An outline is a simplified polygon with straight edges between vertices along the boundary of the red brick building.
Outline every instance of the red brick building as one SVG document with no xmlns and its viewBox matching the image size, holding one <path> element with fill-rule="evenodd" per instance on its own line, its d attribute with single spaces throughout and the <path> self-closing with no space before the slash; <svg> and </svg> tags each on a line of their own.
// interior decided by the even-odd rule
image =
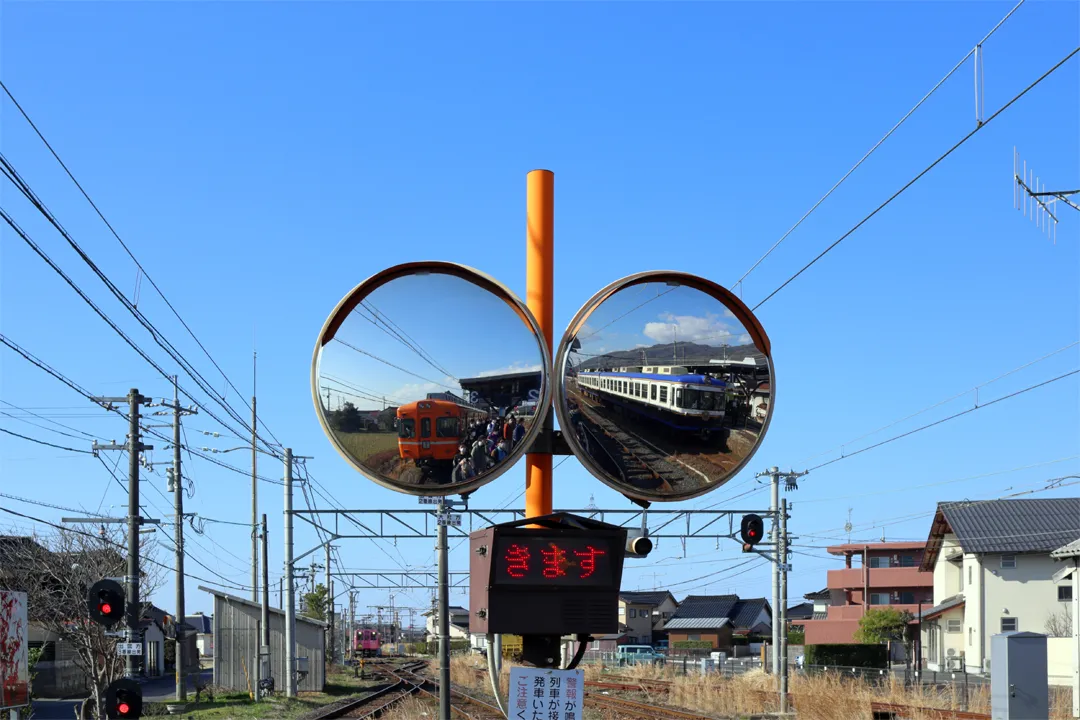
<svg viewBox="0 0 1080 720">
<path fill-rule="evenodd" d="M 806 644 L 853 643 L 859 620 L 869 608 L 891 607 L 916 614 L 922 602 L 927 608 L 933 604 L 933 573 L 920 570 L 926 542 L 887 542 L 882 543 L 854 543 L 827 547 L 828 553 L 845 557 L 845 568 L 827 572 L 828 604 L 821 613 L 819 599 L 813 618 L 800 622 L 804 626 Z"/>
</svg>

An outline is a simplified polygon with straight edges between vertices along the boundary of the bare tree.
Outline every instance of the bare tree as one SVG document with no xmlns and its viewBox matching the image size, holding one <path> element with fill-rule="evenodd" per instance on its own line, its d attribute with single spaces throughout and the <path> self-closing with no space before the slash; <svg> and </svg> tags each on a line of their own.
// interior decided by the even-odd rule
<svg viewBox="0 0 1080 720">
<path fill-rule="evenodd" d="M 123 676 L 124 662 L 116 653 L 116 638 L 106 636 L 102 627 L 90 619 L 87 604 L 87 592 L 93 583 L 106 577 L 125 577 L 127 569 L 126 548 L 123 531 L 103 529 L 97 534 L 64 528 L 51 535 L 18 536 L 14 535 L 0 536 L 0 588 L 25 591 L 28 596 L 28 613 L 30 622 L 73 650 L 72 663 L 88 679 L 97 716 L 104 718 L 104 691 L 110 683 Z M 140 553 L 146 569 L 140 580 L 140 598 L 149 598 L 161 581 L 160 566 L 146 562 L 153 549 L 144 540 Z"/>
<path fill-rule="evenodd" d="M 1048 616 L 1044 626 L 1047 635 L 1054 637 L 1072 637 L 1073 633 L 1073 626 L 1072 615 L 1068 606 L 1066 606 L 1056 613 L 1053 613 Z"/>
</svg>

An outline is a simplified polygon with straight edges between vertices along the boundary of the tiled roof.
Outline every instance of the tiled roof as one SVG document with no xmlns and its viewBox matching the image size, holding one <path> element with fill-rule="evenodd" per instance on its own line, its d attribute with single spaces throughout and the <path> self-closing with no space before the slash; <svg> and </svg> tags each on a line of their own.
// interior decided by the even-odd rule
<svg viewBox="0 0 1080 720">
<path fill-rule="evenodd" d="M 814 620 L 823 620 L 827 619 L 827 615 L 828 615 L 827 611 L 820 611 L 818 612 L 814 612 L 811 619 Z"/>
<path fill-rule="evenodd" d="M 764 609 L 771 618 L 771 608 L 765 598 L 741 599 L 736 595 L 720 595 L 718 596 L 689 596 L 683 600 L 674 614 L 672 620 L 707 619 L 728 618 L 735 629 L 744 629 L 753 626 Z M 671 620 L 664 624 L 664 628 L 671 627 Z"/>
<path fill-rule="evenodd" d="M 693 630 L 718 629 L 730 625 L 731 621 L 726 617 L 703 617 L 683 618 L 673 617 L 664 623 L 663 631 L 678 630 Z"/>
<path fill-rule="evenodd" d="M 830 599 L 830 591 L 828 588 L 824 588 L 824 589 L 817 591 L 805 594 L 803 597 L 808 600 L 825 599 Z"/>
<path fill-rule="evenodd" d="M 931 619 L 940 615 L 947 611 L 964 605 L 965 599 L 962 594 L 958 594 L 946 599 L 941 603 L 931 608 L 925 610 L 920 614 L 915 614 L 915 620 L 924 619 L 922 620 Z"/>
<path fill-rule="evenodd" d="M 619 598 L 629 603 L 657 606 L 664 602 L 664 600 L 672 595 L 667 591 L 640 592 L 630 591 L 623 591 L 619 593 Z"/>
<path fill-rule="evenodd" d="M 213 632 L 212 626 L 213 616 L 201 615 L 185 616 L 184 622 L 193 627 L 198 633 L 205 634 L 209 634 Z"/>
<path fill-rule="evenodd" d="M 954 533 L 965 553 L 1010 553 L 1051 552 L 1077 539 L 1080 534 L 1080 498 L 1041 498 L 1037 499 L 1008 499 L 972 502 L 940 502 L 932 526 L 923 565 L 924 569 L 932 568 L 941 547 L 941 539 L 946 532 Z"/>
<path fill-rule="evenodd" d="M 804 619 L 812 617 L 813 613 L 813 603 L 809 602 L 804 602 L 788 608 L 787 611 L 787 618 L 790 620 Z"/>
</svg>

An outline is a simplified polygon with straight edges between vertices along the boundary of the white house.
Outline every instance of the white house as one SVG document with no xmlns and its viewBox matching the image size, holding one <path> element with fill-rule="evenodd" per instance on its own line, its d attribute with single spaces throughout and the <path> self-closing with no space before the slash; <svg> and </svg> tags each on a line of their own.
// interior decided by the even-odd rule
<svg viewBox="0 0 1080 720">
<path fill-rule="evenodd" d="M 638 644 L 651 645 L 667 637 L 662 630 L 663 622 L 671 618 L 679 605 L 669 591 L 622 591 L 619 595 L 618 621 L 626 625 L 627 644 Z"/>
<path fill-rule="evenodd" d="M 1052 552 L 1051 557 L 1067 564 L 1055 573 L 1055 579 L 1067 580 L 1071 579 L 1071 606 L 1070 611 L 1072 635 L 1068 649 L 1072 657 L 1072 709 L 1074 718 L 1080 718 L 1080 537 L 1070 543 Z"/>
<path fill-rule="evenodd" d="M 1054 577 L 1061 567 L 1049 554 L 1080 536 L 1080 498 L 1056 498 L 951 502 L 939 503 L 932 525 L 921 569 L 934 571 L 934 606 L 920 614 L 922 653 L 927 669 L 941 671 L 965 668 L 970 673 L 987 673 L 992 669 L 990 636 L 1009 631 L 1047 632 L 1052 623 L 1070 608 L 1073 592 L 1072 583 Z M 1051 637 L 1048 643 L 1050 682 L 1061 685 L 1071 682 L 1073 667 L 1067 649 L 1069 638 Z"/>
<path fill-rule="evenodd" d="M 450 606 L 450 640 L 469 640 L 469 611 L 459 606 Z M 438 627 L 437 612 L 434 610 L 424 613 L 426 620 L 426 629 L 429 640 L 436 640 L 438 636 Z"/>
</svg>

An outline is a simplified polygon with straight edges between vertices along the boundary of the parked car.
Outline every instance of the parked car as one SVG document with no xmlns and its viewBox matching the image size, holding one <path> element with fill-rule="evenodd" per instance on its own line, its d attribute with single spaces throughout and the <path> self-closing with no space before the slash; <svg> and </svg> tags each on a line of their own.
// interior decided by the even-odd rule
<svg viewBox="0 0 1080 720">
<path fill-rule="evenodd" d="M 616 651 L 616 659 L 619 665 L 650 664 L 657 662 L 663 658 L 661 654 L 656 652 L 653 647 L 646 645 L 620 645 Z"/>
</svg>

